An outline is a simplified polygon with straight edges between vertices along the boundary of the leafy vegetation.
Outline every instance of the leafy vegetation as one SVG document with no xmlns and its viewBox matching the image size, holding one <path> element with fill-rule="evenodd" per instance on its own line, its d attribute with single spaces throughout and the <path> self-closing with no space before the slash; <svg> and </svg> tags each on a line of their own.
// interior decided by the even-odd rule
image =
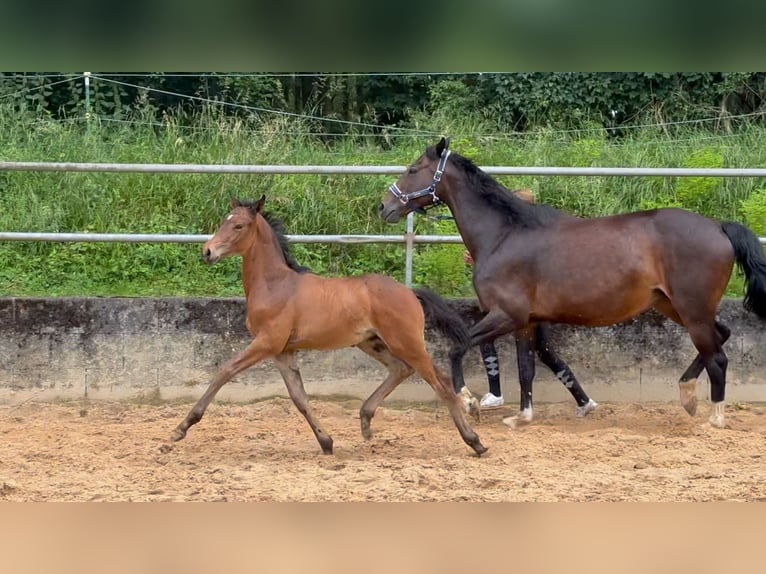
<svg viewBox="0 0 766 574">
<path fill-rule="evenodd" d="M 0 99 L 0 155 L 4 160 L 150 163 L 404 165 L 415 159 L 441 132 L 453 136 L 453 149 L 483 165 L 699 167 L 760 167 L 766 165 L 766 129 L 754 121 L 725 126 L 647 125 L 653 110 L 619 133 L 576 106 L 578 99 L 600 105 L 612 101 L 598 95 L 598 82 L 640 107 L 640 92 L 652 78 L 645 74 L 633 89 L 625 83 L 639 79 L 589 76 L 571 94 L 548 84 L 552 77 L 530 74 L 511 84 L 498 75 L 487 78 L 444 77 L 428 82 L 414 78 L 400 81 L 401 91 L 387 91 L 387 103 L 364 112 L 365 90 L 383 89 L 390 78 L 355 79 L 356 114 L 338 116 L 376 121 L 385 116 L 413 131 L 398 134 L 355 126 L 339 137 L 328 138 L 314 120 L 280 115 L 226 113 L 218 105 L 171 108 L 137 92 L 129 105 L 119 90 L 93 97 L 91 120 L 50 111 L 58 92 L 41 86 L 42 97 L 20 105 L 17 98 Z M 268 209 L 283 218 L 292 234 L 403 234 L 403 226 L 388 226 L 378 219 L 376 208 L 392 178 L 386 176 L 117 174 L 113 173 L 0 172 L 0 231 L 28 231 L 211 234 L 227 211 L 229 197 L 254 198 L 266 192 Z M 218 296 L 242 294 L 238 261 L 227 260 L 211 268 L 200 261 L 200 245 L 11 242 L 0 242 L 0 293 L 7 295 L 195 295 Z M 766 236 L 766 192 L 762 181 L 752 178 L 527 177 L 500 177 L 506 188 L 533 188 L 539 200 L 581 216 L 595 216 L 665 206 L 682 206 L 715 218 L 744 221 L 760 234 Z M 344 275 L 377 272 L 404 279 L 404 247 L 396 245 L 295 245 L 296 259 L 321 274 Z M 461 246 L 418 246 L 415 257 L 415 281 L 447 295 L 470 295 L 470 272 L 463 262 Z M 292 105 L 284 83 L 267 77 L 260 83 L 224 77 L 214 95 L 246 94 L 246 101 L 288 107 Z M 456 234 L 453 222 L 416 218 L 417 233 Z M 534 89 L 548 98 L 522 110 L 525 132 L 510 131 L 507 124 L 520 121 L 521 95 Z M 695 80 L 717 98 L 740 85 L 727 73 L 728 88 L 704 75 Z M 683 115 L 692 109 L 669 97 L 664 109 Z M 350 79 L 327 79 L 337 82 L 327 90 L 348 94 Z M 83 101 L 72 94 L 69 101 L 55 101 L 63 109 L 77 110 Z M 579 114 L 578 129 L 558 128 Z M 673 77 L 676 87 L 693 85 L 692 79 Z M 741 294 L 739 280 L 732 283 L 731 294 Z M 169 90 L 176 79 L 158 77 Z M 504 89 L 507 97 L 487 103 Z"/>
</svg>

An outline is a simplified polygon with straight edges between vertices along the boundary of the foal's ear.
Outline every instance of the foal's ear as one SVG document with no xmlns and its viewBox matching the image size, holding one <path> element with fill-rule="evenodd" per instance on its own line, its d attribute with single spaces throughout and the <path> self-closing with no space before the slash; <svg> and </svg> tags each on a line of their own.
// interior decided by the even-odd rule
<svg viewBox="0 0 766 574">
<path fill-rule="evenodd" d="M 251 208 L 254 213 L 259 213 L 262 211 L 266 198 L 264 193 Z"/>
<path fill-rule="evenodd" d="M 232 197 L 230 201 L 230 206 L 232 210 L 242 205 L 240 201 L 236 198 Z"/>
<path fill-rule="evenodd" d="M 440 141 L 437 143 L 436 147 L 436 151 L 439 157 L 440 156 L 441 156 L 445 149 L 449 149 L 450 138 L 448 137 L 442 137 Z"/>
</svg>

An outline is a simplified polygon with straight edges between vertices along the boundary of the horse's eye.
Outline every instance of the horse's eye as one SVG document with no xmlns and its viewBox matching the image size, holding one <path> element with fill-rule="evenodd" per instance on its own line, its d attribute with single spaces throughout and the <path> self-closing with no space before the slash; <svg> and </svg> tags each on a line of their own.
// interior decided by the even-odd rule
<svg viewBox="0 0 766 574">
<path fill-rule="evenodd" d="M 415 174 L 417 172 L 417 168 L 413 167 L 411 167 L 408 169 L 408 173 L 411 174 Z"/>
<path fill-rule="evenodd" d="M 244 225 L 238 224 L 234 226 L 234 229 L 236 230 L 240 230 L 244 227 L 242 226 Z"/>
</svg>

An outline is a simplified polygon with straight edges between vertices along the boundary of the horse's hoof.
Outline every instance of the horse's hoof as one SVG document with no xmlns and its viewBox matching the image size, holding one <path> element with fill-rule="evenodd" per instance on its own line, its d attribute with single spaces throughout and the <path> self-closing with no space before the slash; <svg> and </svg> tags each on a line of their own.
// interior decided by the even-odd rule
<svg viewBox="0 0 766 574">
<path fill-rule="evenodd" d="M 502 419 L 503 424 L 507 426 L 512 429 L 516 429 L 521 427 L 528 426 L 532 421 L 527 417 L 520 415 L 516 415 L 514 416 L 506 417 Z"/>
<path fill-rule="evenodd" d="M 708 420 L 709 424 L 714 428 L 723 429 L 725 428 L 725 422 L 723 417 L 718 415 L 711 415 Z"/>
<path fill-rule="evenodd" d="M 589 398 L 589 402 L 584 405 L 576 407 L 575 416 L 579 418 L 582 418 L 586 416 L 590 413 L 594 411 L 598 407 L 598 403 Z"/>
<path fill-rule="evenodd" d="M 721 429 L 725 428 L 724 411 L 725 406 L 724 402 L 713 403 L 712 413 L 707 421 L 715 428 Z"/>
<path fill-rule="evenodd" d="M 691 380 L 683 382 L 679 382 L 680 400 L 683 407 L 690 416 L 694 416 L 696 414 L 698 401 L 696 396 L 697 380 L 692 378 Z"/>
<path fill-rule="evenodd" d="M 171 441 L 173 442 L 177 442 L 183 439 L 186 435 L 186 431 L 176 428 L 171 437 Z"/>
</svg>

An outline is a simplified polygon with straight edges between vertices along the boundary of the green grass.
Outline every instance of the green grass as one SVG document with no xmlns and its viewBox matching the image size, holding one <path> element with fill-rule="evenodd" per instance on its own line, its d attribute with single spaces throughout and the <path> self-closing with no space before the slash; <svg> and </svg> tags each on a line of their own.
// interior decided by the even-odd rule
<svg viewBox="0 0 766 574">
<path fill-rule="evenodd" d="M 393 178 L 388 176 L 214 175 L 0 172 L 0 230 L 13 231 L 173 233 L 212 233 L 227 212 L 229 197 L 254 198 L 265 192 L 268 210 L 282 216 L 290 234 L 332 234 L 403 233 L 403 225 L 389 226 L 380 221 L 375 210 Z M 4 160 L 150 163 L 404 165 L 412 161 L 437 138 L 409 137 L 382 142 L 377 138 L 351 136 L 332 144 L 304 134 L 310 127 L 297 122 L 230 119 L 209 113 L 193 119 L 193 127 L 148 125 L 146 116 L 127 124 L 61 122 L 22 113 L 0 105 L 0 155 Z M 77 295 L 112 296 L 226 296 L 242 294 L 238 260 L 228 260 L 210 268 L 200 260 L 201 245 L 2 242 L 0 246 L 0 293 L 7 296 L 54 296 Z M 487 120 L 414 115 L 419 128 L 453 134 L 453 148 L 482 165 L 695 167 L 761 167 L 766 165 L 766 129 L 750 125 L 733 134 L 718 135 L 700 131 L 676 130 L 671 134 L 644 128 L 617 142 L 597 132 L 568 133 L 545 131 L 514 137 L 502 133 Z M 501 177 L 500 181 L 509 188 L 528 187 L 536 191 L 539 200 L 581 216 L 596 216 L 676 204 L 715 218 L 744 221 L 760 234 L 766 231 L 766 185 L 754 178 Z M 404 280 L 404 248 L 396 245 L 294 245 L 297 260 L 323 274 L 344 275 L 379 272 Z M 415 281 L 451 296 L 471 294 L 470 275 L 463 264 L 460 246 L 418 246 L 415 258 Z M 418 233 L 457 233 L 452 223 L 415 218 Z M 734 279 L 729 294 L 741 295 L 741 280 Z"/>
</svg>

